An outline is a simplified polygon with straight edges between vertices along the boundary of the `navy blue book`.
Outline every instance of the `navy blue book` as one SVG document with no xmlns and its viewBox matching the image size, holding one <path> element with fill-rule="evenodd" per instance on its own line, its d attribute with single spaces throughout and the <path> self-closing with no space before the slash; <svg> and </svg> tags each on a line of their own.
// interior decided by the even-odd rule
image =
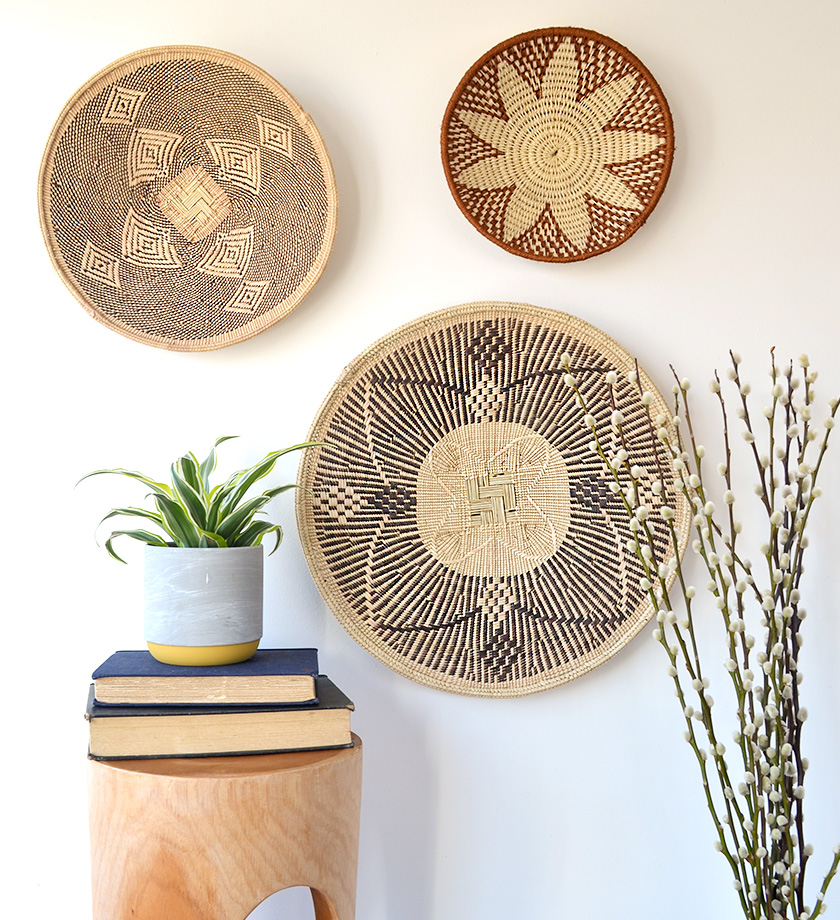
<svg viewBox="0 0 840 920">
<path fill-rule="evenodd" d="M 102 705 L 95 702 L 91 685 L 85 715 L 89 723 L 89 756 L 100 760 L 177 757 L 222 756 L 326 749 L 353 746 L 349 717 L 354 708 L 352 701 L 325 675 L 317 677 L 317 702 L 293 706 L 273 704 L 206 706 L 138 706 Z"/>
<path fill-rule="evenodd" d="M 117 651 L 93 672 L 94 699 L 98 705 L 221 705 L 298 704 L 311 703 L 317 701 L 316 680 L 318 673 L 317 649 L 260 649 L 247 661 L 225 666 L 175 666 L 159 662 L 146 650 Z"/>
</svg>

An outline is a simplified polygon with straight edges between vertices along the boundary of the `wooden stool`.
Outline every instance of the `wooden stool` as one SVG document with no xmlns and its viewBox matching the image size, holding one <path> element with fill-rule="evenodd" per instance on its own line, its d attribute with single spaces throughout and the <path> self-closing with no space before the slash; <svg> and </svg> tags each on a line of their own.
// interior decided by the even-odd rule
<svg viewBox="0 0 840 920">
<path fill-rule="evenodd" d="M 354 747 L 336 750 L 228 757 L 109 761 L 89 761 L 89 796 L 92 862 L 93 920 L 244 920 L 262 900 L 279 890 L 294 886 L 310 887 L 317 920 L 354 920 L 361 790 L 361 740 L 353 734 Z"/>
</svg>

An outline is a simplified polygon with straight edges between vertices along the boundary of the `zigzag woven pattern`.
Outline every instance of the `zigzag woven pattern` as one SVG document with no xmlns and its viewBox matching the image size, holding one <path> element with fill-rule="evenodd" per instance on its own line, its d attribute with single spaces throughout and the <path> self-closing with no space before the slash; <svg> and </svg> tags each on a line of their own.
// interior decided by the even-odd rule
<svg viewBox="0 0 840 920">
<path fill-rule="evenodd" d="M 515 696 L 555 686 L 587 672 L 612 656 L 640 630 L 653 612 L 640 585 L 641 567 L 627 547 L 626 515 L 589 443 L 591 439 L 572 391 L 564 383 L 563 352 L 570 354 L 574 373 L 601 428 L 609 431 L 610 406 L 605 373 L 619 371 L 619 394 L 634 394 L 625 374 L 635 366 L 625 351 L 597 329 L 569 315 L 520 304 L 475 303 L 430 314 L 378 341 L 351 363 L 322 406 L 309 437 L 330 444 L 303 458 L 297 507 L 300 535 L 313 577 L 340 622 L 360 645 L 400 674 L 440 689 L 472 695 Z M 673 490 L 669 459 L 649 428 L 637 397 L 625 413 L 625 428 L 651 509 L 663 501 L 678 509 L 678 524 L 686 532 L 684 511 Z M 643 372 L 643 386 L 656 395 L 655 412 L 669 410 Z M 667 488 L 658 498 L 649 487 L 664 478 Z M 669 554 L 665 532 L 658 534 L 662 557 Z"/>
<path fill-rule="evenodd" d="M 110 65 L 81 88 L 62 111 L 46 147 L 41 168 L 39 206 L 43 234 L 56 271 L 88 312 L 111 329 L 135 340 L 170 350 L 193 351 L 215 349 L 250 338 L 288 315 L 308 294 L 324 270 L 335 234 L 337 198 L 331 164 L 319 133 L 293 97 L 269 75 L 239 57 L 214 49 L 168 45 L 137 52 Z"/>
</svg>

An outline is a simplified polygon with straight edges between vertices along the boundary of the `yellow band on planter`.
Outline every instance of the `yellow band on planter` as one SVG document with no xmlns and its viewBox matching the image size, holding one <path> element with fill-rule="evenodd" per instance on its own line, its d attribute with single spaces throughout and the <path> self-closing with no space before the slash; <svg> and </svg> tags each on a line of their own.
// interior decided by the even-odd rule
<svg viewBox="0 0 840 920">
<path fill-rule="evenodd" d="M 181 666 L 214 666 L 231 664 L 247 660 L 257 651 L 259 640 L 230 645 L 208 646 L 172 646 L 147 642 L 149 650 L 155 659 L 164 663 Z"/>
</svg>

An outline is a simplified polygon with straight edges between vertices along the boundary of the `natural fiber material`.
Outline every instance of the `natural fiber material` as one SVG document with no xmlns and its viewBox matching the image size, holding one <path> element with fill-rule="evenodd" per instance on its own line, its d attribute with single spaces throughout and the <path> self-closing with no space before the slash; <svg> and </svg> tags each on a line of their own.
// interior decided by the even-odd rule
<svg viewBox="0 0 840 920">
<path fill-rule="evenodd" d="M 452 194 L 463 213 L 480 232 L 509 252 L 536 260 L 563 262 L 581 260 L 614 248 L 638 231 L 660 198 L 670 171 L 674 148 L 672 120 L 665 97 L 646 67 L 624 47 L 598 33 L 570 27 L 527 32 L 497 45 L 472 66 L 458 86 L 444 116 L 441 139 L 444 168 Z"/>
<path fill-rule="evenodd" d="M 517 696 L 554 686 L 580 676 L 610 658 L 640 630 L 651 614 L 637 558 L 625 548 L 629 531 L 621 499 L 612 493 L 571 389 L 565 385 L 561 354 L 569 352 L 574 373 L 599 424 L 608 427 L 611 410 L 605 373 L 619 371 L 619 394 L 635 393 L 625 374 L 635 366 L 625 351 L 602 332 L 573 316 L 522 304 L 473 303 L 425 316 L 375 343 L 347 367 L 314 420 L 309 439 L 330 445 L 308 453 L 302 461 L 297 510 L 301 539 L 314 580 L 340 622 L 361 646 L 400 674 L 439 689 L 480 696 Z M 654 520 L 661 501 L 677 508 L 677 525 L 687 534 L 685 511 L 669 480 L 670 459 L 648 426 L 637 395 L 625 415 L 625 430 Z M 642 371 L 643 386 L 655 394 L 654 415 L 669 409 Z M 662 530 L 657 549 L 667 559 L 670 543 Z M 657 497 L 650 484 L 665 478 L 666 492 Z"/>
<path fill-rule="evenodd" d="M 234 54 L 186 45 L 142 50 L 117 61 L 93 77 L 68 101 L 51 134 L 40 169 L 39 202 L 42 231 L 56 270 L 88 312 L 111 329 L 137 341 L 172 350 L 197 351 L 223 347 L 250 338 L 289 314 L 308 294 L 324 270 L 335 234 L 337 197 L 331 164 L 322 140 L 310 119 L 290 94 L 268 74 Z"/>
</svg>

